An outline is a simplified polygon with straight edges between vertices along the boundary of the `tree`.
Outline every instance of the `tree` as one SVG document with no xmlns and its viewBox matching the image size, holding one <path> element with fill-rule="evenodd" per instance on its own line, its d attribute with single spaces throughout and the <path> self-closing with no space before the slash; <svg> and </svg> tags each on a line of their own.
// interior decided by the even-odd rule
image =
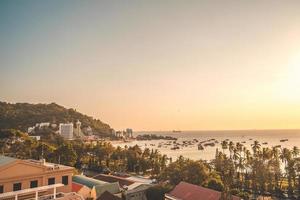
<svg viewBox="0 0 300 200">
<path fill-rule="evenodd" d="M 76 153 L 73 148 L 71 144 L 70 143 L 66 143 L 61 146 L 58 147 L 54 152 L 55 155 L 57 160 L 56 161 L 57 163 L 70 166 L 74 166 L 75 163 L 77 159 L 77 157 Z"/>
</svg>

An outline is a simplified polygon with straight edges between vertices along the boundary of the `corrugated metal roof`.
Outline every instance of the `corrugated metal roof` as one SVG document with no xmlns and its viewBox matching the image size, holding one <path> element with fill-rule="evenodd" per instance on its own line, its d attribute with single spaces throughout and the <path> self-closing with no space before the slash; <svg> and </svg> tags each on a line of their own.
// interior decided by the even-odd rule
<svg viewBox="0 0 300 200">
<path fill-rule="evenodd" d="M 101 196 L 105 191 L 107 191 L 113 194 L 115 194 L 121 192 L 120 187 L 118 182 L 114 182 L 116 183 L 106 183 L 102 185 L 99 185 L 95 186 L 96 194 L 97 198 Z"/>
<path fill-rule="evenodd" d="M 94 186 L 106 184 L 106 182 L 105 182 L 91 178 L 81 175 L 76 175 L 72 177 L 73 182 L 81 184 L 86 186 L 92 189 Z"/>
<path fill-rule="evenodd" d="M 0 167 L 8 164 L 17 160 L 17 159 L 11 157 L 1 156 L 0 157 Z"/>
</svg>

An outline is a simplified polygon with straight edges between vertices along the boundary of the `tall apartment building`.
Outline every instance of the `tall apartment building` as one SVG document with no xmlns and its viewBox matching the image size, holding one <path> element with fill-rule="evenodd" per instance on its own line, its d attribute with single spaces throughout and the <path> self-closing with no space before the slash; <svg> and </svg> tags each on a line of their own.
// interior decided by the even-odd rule
<svg viewBox="0 0 300 200">
<path fill-rule="evenodd" d="M 73 123 L 63 123 L 59 124 L 59 131 L 60 135 L 66 139 L 70 140 L 73 139 Z"/>
</svg>

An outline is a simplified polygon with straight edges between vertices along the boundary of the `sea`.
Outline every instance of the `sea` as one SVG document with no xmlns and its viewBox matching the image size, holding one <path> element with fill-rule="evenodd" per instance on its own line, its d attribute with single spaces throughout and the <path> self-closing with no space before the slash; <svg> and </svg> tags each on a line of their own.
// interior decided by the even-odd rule
<svg viewBox="0 0 300 200">
<path fill-rule="evenodd" d="M 163 140 L 155 140 L 139 141 L 135 140 L 124 142 L 115 142 L 112 144 L 116 147 L 117 146 L 125 147 L 125 145 L 130 146 L 138 145 L 142 149 L 148 148 L 151 149 L 157 149 L 161 154 L 165 154 L 173 160 L 176 160 L 179 156 L 183 156 L 190 159 L 197 160 L 201 159 L 209 161 L 214 159 L 217 147 L 221 152 L 221 142 L 226 139 L 235 143 L 240 142 L 249 149 L 251 148 L 251 144 L 256 140 L 260 142 L 262 148 L 265 147 L 270 147 L 279 145 L 283 148 L 292 148 L 296 146 L 300 148 L 300 129 L 294 130 L 235 130 L 213 131 L 183 131 L 179 132 L 165 131 L 148 131 L 134 132 L 134 136 L 145 134 L 154 134 L 164 136 L 171 136 L 177 138 L 177 143 L 181 144 L 185 141 L 200 141 L 186 146 L 178 145 L 180 149 L 172 150 L 173 145 L 164 145 L 169 141 Z M 198 150 L 198 143 L 202 141 L 206 141 L 212 139 L 219 142 L 212 146 L 208 146 L 203 149 L 205 150 Z M 284 142 L 279 140 L 288 140 Z"/>
</svg>

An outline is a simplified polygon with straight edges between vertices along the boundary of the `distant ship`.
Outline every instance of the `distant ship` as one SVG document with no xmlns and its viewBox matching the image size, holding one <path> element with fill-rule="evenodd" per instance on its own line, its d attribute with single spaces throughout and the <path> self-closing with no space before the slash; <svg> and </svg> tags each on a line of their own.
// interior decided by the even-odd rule
<svg viewBox="0 0 300 200">
<path fill-rule="evenodd" d="M 171 132 L 176 133 L 181 133 L 181 131 L 179 130 L 174 130 Z"/>
</svg>

